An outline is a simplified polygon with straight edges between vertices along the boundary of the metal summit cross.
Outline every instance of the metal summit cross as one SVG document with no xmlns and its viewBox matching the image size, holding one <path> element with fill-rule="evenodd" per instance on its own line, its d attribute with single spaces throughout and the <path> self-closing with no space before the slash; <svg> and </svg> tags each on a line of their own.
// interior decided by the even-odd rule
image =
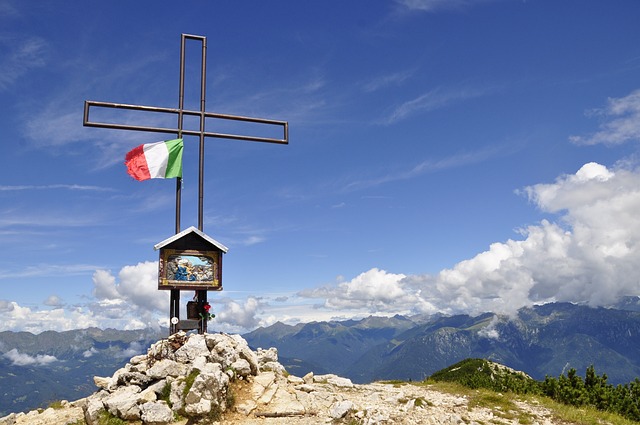
<svg viewBox="0 0 640 425">
<path fill-rule="evenodd" d="M 93 101 L 85 101 L 83 126 L 173 134 L 182 139 L 184 135 L 199 136 L 198 220 L 198 229 L 203 232 L 204 166 L 204 142 L 206 137 L 283 144 L 288 144 L 288 123 L 283 121 L 207 112 L 205 107 L 206 89 L 206 37 L 194 35 L 182 34 L 181 39 L 180 64 L 179 99 L 179 108 L 169 108 Z M 177 126 L 173 128 L 122 124 L 94 121 L 89 120 L 89 114 L 91 107 L 109 108 L 166 114 L 171 114 L 177 117 Z M 184 108 L 185 74 L 185 49 L 187 40 L 196 40 L 201 42 L 202 48 L 200 84 L 200 110 L 188 110 Z M 282 131 L 282 138 L 276 138 L 205 131 L 205 122 L 207 118 L 280 127 Z M 180 233 L 181 198 L 181 178 L 177 178 L 176 185 L 176 200 L 175 233 Z M 179 313 L 179 290 L 171 289 L 170 317 L 177 317 Z M 185 116 L 195 117 L 199 118 L 199 130 L 189 130 L 183 128 Z M 207 290 L 202 290 L 196 291 L 198 302 L 207 302 Z M 200 332 L 206 332 L 206 321 L 202 320 L 203 324 L 200 328 Z"/>
</svg>

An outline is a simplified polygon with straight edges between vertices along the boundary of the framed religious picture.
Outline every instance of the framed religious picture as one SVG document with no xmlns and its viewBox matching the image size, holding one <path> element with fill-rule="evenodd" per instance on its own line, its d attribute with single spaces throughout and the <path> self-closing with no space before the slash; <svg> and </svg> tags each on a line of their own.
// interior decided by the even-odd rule
<svg viewBox="0 0 640 425">
<path fill-rule="evenodd" d="M 221 252 L 215 251 L 181 250 L 165 249 L 160 260 L 159 273 L 159 285 L 168 289 L 202 289 L 217 290 L 221 289 Z"/>
<path fill-rule="evenodd" d="M 227 250 L 225 246 L 192 227 L 159 244 L 155 248 L 160 250 L 158 284 L 158 289 L 212 290 L 217 291 L 222 290 L 222 256 Z"/>
</svg>

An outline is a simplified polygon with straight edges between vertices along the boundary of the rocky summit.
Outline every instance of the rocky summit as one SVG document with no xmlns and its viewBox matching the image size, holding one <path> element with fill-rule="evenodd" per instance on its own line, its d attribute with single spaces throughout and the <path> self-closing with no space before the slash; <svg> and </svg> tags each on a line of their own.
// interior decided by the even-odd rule
<svg viewBox="0 0 640 425">
<path fill-rule="evenodd" d="M 0 419 L 0 425 L 36 425 L 79 424 L 98 425 L 113 417 L 135 424 L 154 425 L 177 424 L 325 424 L 329 423 L 372 424 L 479 424 L 483 423 L 518 424 L 518 416 L 500 415 L 486 407 L 471 407 L 465 397 L 439 392 L 424 386 L 376 383 L 356 386 L 348 379 L 333 375 L 316 375 L 309 373 L 302 377 L 290 375 L 278 361 L 278 354 L 275 348 L 252 350 L 241 336 L 224 334 L 190 334 L 178 333 L 152 345 L 146 355 L 136 356 L 110 377 L 96 377 L 94 381 L 99 390 L 87 398 L 73 402 L 61 401 L 55 408 L 10 415 Z M 549 412 L 540 407 L 523 404 L 517 407 L 535 424 L 551 424 L 554 420 Z"/>
</svg>

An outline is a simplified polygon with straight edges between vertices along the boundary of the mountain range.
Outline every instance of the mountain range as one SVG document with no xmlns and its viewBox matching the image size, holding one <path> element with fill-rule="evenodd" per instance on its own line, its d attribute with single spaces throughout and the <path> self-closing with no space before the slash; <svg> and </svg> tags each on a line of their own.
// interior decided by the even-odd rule
<svg viewBox="0 0 640 425">
<path fill-rule="evenodd" d="M 640 376 L 640 303 L 636 297 L 625 300 L 614 308 L 594 308 L 566 303 L 555 303 L 521 309 L 515 318 L 488 313 L 477 316 L 460 315 L 452 316 L 370 317 L 358 320 L 302 323 L 291 325 L 277 323 L 243 335 L 253 349 L 277 347 L 280 360 L 290 374 L 302 376 L 311 371 L 317 374 L 334 373 L 360 383 L 386 379 L 421 380 L 442 369 L 466 358 L 485 358 L 523 372 L 540 381 L 547 375 L 556 377 L 574 367 L 581 375 L 592 364 L 599 374 L 606 373 L 610 383 L 627 383 Z M 76 400 L 96 391 L 93 376 L 110 376 L 133 356 L 144 353 L 151 344 L 168 335 L 168 329 L 126 331 L 92 328 L 61 332 L 46 331 L 36 335 L 24 332 L 0 332 L 0 418 L 10 413 L 31 410 L 55 400 Z"/>
<path fill-rule="evenodd" d="M 316 322 L 293 325 L 278 323 L 266 328 L 260 328 L 243 336 L 252 347 L 275 347 L 279 349 L 281 363 L 292 373 L 301 376 L 310 371 L 322 373 L 336 373 L 359 383 L 390 379 L 421 380 L 437 371 L 466 358 L 485 358 L 524 372 L 538 380 L 543 380 L 547 375 L 556 377 L 573 367 L 581 373 L 592 364 L 599 373 L 606 373 L 610 383 L 627 383 L 640 376 L 640 313 L 638 298 L 624 300 L 620 308 L 595 308 L 567 303 L 555 303 L 520 309 L 516 317 L 499 316 L 495 314 L 419 317 L 396 316 L 389 318 L 371 317 L 358 321 Z"/>
<path fill-rule="evenodd" d="M 12 412 L 29 411 L 57 400 L 74 400 L 85 397 L 97 390 L 93 382 L 93 376 L 110 376 L 133 356 L 146 352 L 148 347 L 163 336 L 167 337 L 168 331 L 160 332 L 148 330 L 122 331 L 121 330 L 89 328 L 62 332 L 46 331 L 36 335 L 26 332 L 0 332 L 0 389 L 0 418 Z"/>
</svg>

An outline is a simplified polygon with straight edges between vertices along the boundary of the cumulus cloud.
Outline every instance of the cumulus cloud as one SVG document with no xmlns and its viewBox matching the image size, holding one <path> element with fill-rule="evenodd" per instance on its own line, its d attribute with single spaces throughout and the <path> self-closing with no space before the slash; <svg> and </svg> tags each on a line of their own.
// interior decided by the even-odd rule
<svg viewBox="0 0 640 425">
<path fill-rule="evenodd" d="M 60 307 L 64 305 L 63 300 L 55 294 L 51 294 L 43 303 L 47 306 L 56 307 Z"/>
<path fill-rule="evenodd" d="M 307 298 L 324 299 L 323 307 L 338 310 L 368 311 L 372 314 L 378 313 L 401 312 L 405 313 L 432 310 L 432 306 L 428 305 L 420 295 L 419 291 L 404 284 L 405 275 L 389 273 L 384 270 L 373 268 L 359 275 L 347 282 L 341 282 L 335 285 L 327 285 L 322 287 L 300 291 L 297 296 Z"/>
<path fill-rule="evenodd" d="M 127 358 L 127 359 L 145 352 L 146 348 L 141 342 L 137 341 L 132 341 L 128 347 L 117 354 L 118 357 Z"/>
<path fill-rule="evenodd" d="M 33 356 L 20 352 L 15 348 L 3 354 L 3 356 L 11 361 L 13 366 L 44 366 L 53 363 L 59 360 L 54 356 L 48 355 L 40 355 Z"/>
<path fill-rule="evenodd" d="M 82 354 L 84 358 L 89 358 L 98 353 L 98 350 L 93 347 L 92 347 L 89 349 L 84 351 Z"/>
<path fill-rule="evenodd" d="M 548 217 L 540 222 L 521 228 L 513 239 L 492 244 L 483 252 L 432 275 L 409 275 L 373 268 L 350 279 L 338 278 L 334 283 L 272 298 L 273 306 L 267 300 L 251 296 L 245 299 L 224 298 L 212 301 L 217 316 L 209 327 L 215 331 L 241 332 L 281 321 L 289 322 L 353 318 L 371 315 L 455 313 L 477 314 L 488 311 L 512 315 L 523 306 L 558 301 L 585 303 L 594 306 L 609 305 L 624 295 L 636 295 L 640 284 L 640 194 L 640 169 L 628 161 L 609 167 L 593 162 L 584 165 L 574 173 L 560 176 L 552 182 L 536 184 L 521 189 L 516 192 Z M 147 262 L 123 267 L 117 274 L 104 270 L 96 270 L 93 276 L 93 294 L 95 299 L 90 305 L 38 310 L 0 299 L 0 310 L 3 314 L 0 330 L 17 329 L 38 332 L 48 329 L 63 330 L 93 326 L 131 329 L 162 325 L 167 326 L 168 292 L 157 290 L 157 262 Z M 486 331 L 486 338 L 500 338 L 493 327 Z M 55 306 L 61 301 L 51 297 L 47 303 Z"/>
<path fill-rule="evenodd" d="M 96 326 L 100 326 L 100 322 L 92 312 L 85 307 L 78 306 L 63 308 L 56 308 L 48 310 L 40 310 L 20 305 L 14 301 L 6 303 L 5 309 L 1 307 L 2 303 L 0 301 L 0 309 L 3 313 L 2 321 L 0 321 L 0 330 L 18 330 L 37 333 L 47 330 L 51 330 L 62 331 Z"/>
<path fill-rule="evenodd" d="M 99 303 L 94 307 L 106 314 L 117 314 L 124 309 L 133 309 L 145 316 L 150 317 L 153 313 L 167 310 L 169 303 L 169 296 L 168 291 L 159 291 L 157 286 L 158 278 L 158 262 L 143 262 L 136 265 L 125 266 L 119 271 L 117 279 L 110 271 L 98 270 L 93 275 L 94 288 L 93 293 Z"/>
<path fill-rule="evenodd" d="M 610 169 L 598 163 L 587 163 L 574 174 L 561 176 L 553 183 L 529 186 L 519 191 L 543 212 L 557 214 L 557 223 L 548 220 L 520 229 L 521 239 L 492 243 L 487 250 L 436 274 L 407 276 L 372 269 L 347 282 L 301 291 L 298 295 L 302 297 L 324 299 L 323 307 L 338 310 L 367 310 L 373 313 L 431 313 L 436 312 L 477 314 L 488 311 L 512 314 L 522 307 L 538 303 L 561 301 L 584 303 L 594 306 L 608 305 L 623 296 L 636 294 L 640 281 L 640 206 L 640 170 L 622 165 Z"/>
<path fill-rule="evenodd" d="M 589 111 L 589 115 L 597 116 L 604 119 L 600 126 L 600 130 L 590 135 L 584 136 L 571 136 L 569 140 L 576 144 L 587 145 L 603 144 L 608 145 L 617 145 L 632 141 L 640 141 L 640 90 L 637 90 L 624 97 L 620 98 L 609 98 L 606 107 Z"/>
<path fill-rule="evenodd" d="M 255 297 L 250 297 L 241 303 L 231 300 L 223 301 L 223 308 L 216 316 L 216 321 L 236 327 L 247 329 L 251 329 L 257 327 L 260 322 L 257 316 L 258 310 L 260 303 Z"/>
<path fill-rule="evenodd" d="M 9 312 L 13 311 L 14 307 L 14 305 L 13 303 L 6 300 L 0 300 L 0 312 Z"/>
<path fill-rule="evenodd" d="M 47 330 L 60 331 L 93 327 L 125 329 L 157 328 L 168 325 L 168 316 L 169 296 L 168 291 L 158 291 L 157 286 L 157 262 L 145 262 L 123 267 L 116 276 L 105 270 L 96 270 L 93 275 L 93 294 L 95 300 L 86 304 L 70 306 L 63 303 L 57 295 L 51 295 L 43 303 L 54 308 L 42 310 L 20 305 L 12 301 L 0 300 L 0 310 L 3 314 L 3 319 L 0 323 L 0 330 L 19 330 L 37 333 Z M 92 355 L 90 351 L 85 355 Z"/>
</svg>

